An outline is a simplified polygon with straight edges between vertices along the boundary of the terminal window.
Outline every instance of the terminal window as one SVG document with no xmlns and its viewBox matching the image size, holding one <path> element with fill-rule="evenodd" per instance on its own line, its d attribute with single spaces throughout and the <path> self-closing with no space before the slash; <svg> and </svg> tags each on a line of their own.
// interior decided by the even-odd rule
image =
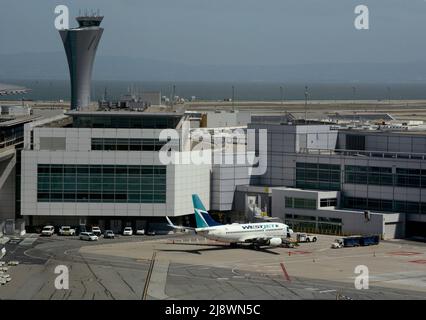
<svg viewBox="0 0 426 320">
<path fill-rule="evenodd" d="M 365 136 L 359 135 L 355 135 L 347 134 L 346 137 L 346 149 L 349 150 L 365 150 Z"/>
<path fill-rule="evenodd" d="M 340 165 L 330 164 L 306 163 L 296 162 L 296 187 L 304 189 L 332 190 L 340 190 L 341 186 L 340 185 L 341 180 L 340 177 L 341 174 L 340 169 Z"/>
<path fill-rule="evenodd" d="M 157 139 L 141 139 L 109 138 L 91 138 L 91 150 L 104 151 L 160 151 L 163 146 L 168 142 L 166 141 L 161 141 Z M 178 151 L 179 149 L 179 141 L 173 141 L 173 143 L 169 143 L 173 148 L 173 150 Z"/>
<path fill-rule="evenodd" d="M 295 198 L 289 197 L 285 197 L 285 207 L 287 208 L 291 208 L 310 209 L 316 209 L 316 200 L 314 199 Z"/>
<path fill-rule="evenodd" d="M 345 183 L 388 186 L 394 186 L 412 188 L 422 188 L 426 187 L 426 170 L 418 169 L 400 168 L 396 168 L 395 173 L 392 172 L 392 168 L 388 167 L 355 166 L 351 165 L 345 165 Z"/>
<path fill-rule="evenodd" d="M 37 197 L 39 202 L 101 202 L 124 203 L 166 203 L 166 166 L 132 166 L 110 165 L 66 165 L 38 164 L 38 188 Z"/>
<path fill-rule="evenodd" d="M 408 213 L 419 214 L 426 214 L 426 203 L 422 202 L 408 201 L 390 200 L 382 199 L 365 198 L 349 197 L 345 196 L 341 199 L 343 200 L 343 205 L 345 208 L 358 209 L 379 211 L 392 212 Z"/>
<path fill-rule="evenodd" d="M 325 199 L 320 199 L 320 207 L 336 207 L 337 205 L 337 198 L 329 198 Z"/>
</svg>

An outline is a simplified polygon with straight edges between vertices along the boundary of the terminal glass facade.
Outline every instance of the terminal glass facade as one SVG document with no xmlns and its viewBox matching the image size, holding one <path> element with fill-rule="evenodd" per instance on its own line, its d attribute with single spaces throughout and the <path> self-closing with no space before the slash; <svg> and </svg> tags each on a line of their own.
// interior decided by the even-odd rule
<svg viewBox="0 0 426 320">
<path fill-rule="evenodd" d="M 395 181 L 397 186 L 406 187 L 413 187 L 417 188 L 421 187 L 425 188 L 426 186 L 426 170 L 414 169 L 396 168 L 396 174 Z"/>
<path fill-rule="evenodd" d="M 148 165 L 137 166 L 115 165 L 66 165 L 38 164 L 38 184 L 37 197 L 39 202 L 92 202 L 127 203 L 166 203 L 166 166 L 158 166 Z"/>
<path fill-rule="evenodd" d="M 345 182 L 355 184 L 365 184 L 391 186 L 393 185 L 393 179 L 392 168 L 386 167 L 379 167 L 359 166 L 345 165 Z"/>
<path fill-rule="evenodd" d="M 345 168 L 345 183 L 357 184 L 389 186 L 393 186 L 413 188 L 422 188 L 426 187 L 426 170 L 416 169 L 396 168 L 394 174 L 391 167 L 386 167 L 353 166 L 348 165 Z"/>
<path fill-rule="evenodd" d="M 285 207 L 287 208 L 291 208 L 310 209 L 316 209 L 316 200 L 314 199 L 295 198 L 289 197 L 285 197 Z"/>
<path fill-rule="evenodd" d="M 422 202 L 392 200 L 378 199 L 366 198 L 348 197 L 344 196 L 342 200 L 343 200 L 343 205 L 345 208 L 358 209 L 378 211 L 397 212 L 403 213 L 422 214 L 426 214 L 426 203 Z"/>
<path fill-rule="evenodd" d="M 340 176 L 341 174 L 340 169 L 340 165 L 312 163 L 308 163 L 296 162 L 296 187 L 304 189 L 332 190 L 340 190 L 341 186 L 340 183 L 341 181 Z"/>
</svg>

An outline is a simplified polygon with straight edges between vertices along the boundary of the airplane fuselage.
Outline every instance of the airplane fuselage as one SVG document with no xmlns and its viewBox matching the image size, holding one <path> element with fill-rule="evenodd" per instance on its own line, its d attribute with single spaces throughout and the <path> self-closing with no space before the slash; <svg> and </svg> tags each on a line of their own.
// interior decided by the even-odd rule
<svg viewBox="0 0 426 320">
<path fill-rule="evenodd" d="M 236 243 L 241 243 L 246 242 L 250 239 L 261 238 L 286 238 L 289 231 L 288 226 L 282 223 L 272 223 L 261 223 L 239 224 L 231 224 L 195 229 L 196 233 L 209 239 L 223 242 Z"/>
</svg>

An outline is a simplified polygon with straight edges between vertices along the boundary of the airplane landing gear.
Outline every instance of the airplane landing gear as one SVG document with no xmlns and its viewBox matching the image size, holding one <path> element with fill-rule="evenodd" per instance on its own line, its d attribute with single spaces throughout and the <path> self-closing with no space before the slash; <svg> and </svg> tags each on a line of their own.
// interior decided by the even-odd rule
<svg viewBox="0 0 426 320">
<path fill-rule="evenodd" d="M 260 250 L 260 246 L 257 244 L 252 244 L 252 249 L 256 250 L 256 251 Z"/>
</svg>

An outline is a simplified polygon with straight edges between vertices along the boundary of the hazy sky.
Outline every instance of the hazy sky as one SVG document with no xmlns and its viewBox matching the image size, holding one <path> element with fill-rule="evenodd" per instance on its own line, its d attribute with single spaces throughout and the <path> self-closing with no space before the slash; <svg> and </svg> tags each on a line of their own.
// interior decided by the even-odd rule
<svg viewBox="0 0 426 320">
<path fill-rule="evenodd" d="M 80 9 L 99 9 L 105 17 L 102 25 L 105 29 L 99 48 L 99 55 L 131 56 L 193 64 L 252 64 L 259 65 L 296 64 L 326 62 L 411 62 L 426 60 L 426 0 L 119 0 L 1 0 L 0 19 L 0 54 L 28 52 L 50 52 L 63 50 L 59 35 L 54 26 L 54 7 L 59 4 L 69 5 L 72 27 L 76 24 L 74 20 Z M 370 30 L 359 31 L 354 28 L 355 6 L 361 4 L 369 5 L 370 13 Z"/>
</svg>

